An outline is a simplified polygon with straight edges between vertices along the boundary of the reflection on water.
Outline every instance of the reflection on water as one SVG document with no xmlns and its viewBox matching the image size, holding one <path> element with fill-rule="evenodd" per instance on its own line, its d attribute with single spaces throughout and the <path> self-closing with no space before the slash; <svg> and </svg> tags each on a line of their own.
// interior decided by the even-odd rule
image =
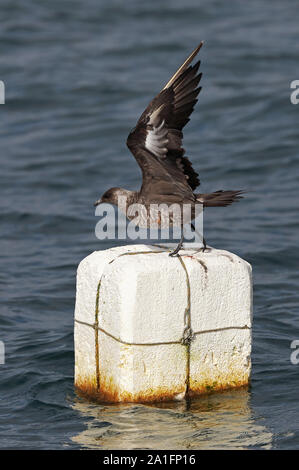
<svg viewBox="0 0 299 470">
<path fill-rule="evenodd" d="M 86 423 L 86 430 L 73 437 L 73 441 L 85 448 L 94 449 L 215 449 L 227 448 L 237 449 L 254 448 L 254 447 L 271 449 L 272 435 L 263 424 L 260 418 L 253 416 L 250 407 L 250 393 L 244 389 L 205 396 L 192 401 L 191 403 L 181 402 L 164 403 L 151 405 L 131 404 L 100 405 L 84 402 L 78 399 L 72 407 L 84 417 L 89 418 Z"/>
</svg>

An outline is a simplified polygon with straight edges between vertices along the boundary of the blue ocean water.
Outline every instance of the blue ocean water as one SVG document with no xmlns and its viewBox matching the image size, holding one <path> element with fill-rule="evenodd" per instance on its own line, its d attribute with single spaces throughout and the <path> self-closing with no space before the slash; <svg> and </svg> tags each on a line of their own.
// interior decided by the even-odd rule
<svg viewBox="0 0 299 470">
<path fill-rule="evenodd" d="M 299 339 L 298 248 L 298 185 L 299 181 L 298 134 L 299 107 L 290 103 L 290 82 L 299 78 L 298 7 L 296 0 L 277 1 L 254 0 L 250 2 L 210 0 L 160 1 L 80 0 L 1 0 L 0 78 L 6 85 L 6 104 L 0 106 L 1 125 L 0 182 L 1 251 L 0 290 L 0 340 L 5 343 L 5 364 L 0 364 L 0 447 L 14 449 L 61 449 L 74 448 L 165 449 L 252 448 L 282 449 L 299 448 L 299 409 L 298 404 L 299 366 L 290 363 L 291 341 Z M 201 54 L 203 77 L 200 98 L 191 121 L 185 129 L 184 146 L 201 178 L 203 191 L 243 188 L 249 192 L 244 200 L 228 209 L 210 209 L 204 217 L 205 236 L 210 245 L 234 252 L 252 263 L 254 276 L 253 371 L 251 389 L 212 395 L 192 401 L 190 408 L 184 403 L 145 405 L 95 405 L 77 397 L 73 387 L 73 318 L 76 268 L 81 259 L 94 250 L 108 248 L 112 243 L 98 241 L 94 234 L 96 220 L 93 203 L 106 188 L 113 186 L 140 187 L 140 171 L 126 147 L 126 137 L 147 104 L 200 40 L 206 40 Z"/>
</svg>

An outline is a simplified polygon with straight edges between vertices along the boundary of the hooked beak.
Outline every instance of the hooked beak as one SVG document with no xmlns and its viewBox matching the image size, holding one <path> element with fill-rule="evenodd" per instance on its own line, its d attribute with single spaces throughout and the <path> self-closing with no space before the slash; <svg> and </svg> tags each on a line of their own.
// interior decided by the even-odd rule
<svg viewBox="0 0 299 470">
<path fill-rule="evenodd" d="M 101 205 L 102 200 L 100 199 L 96 201 L 95 201 L 94 205 L 95 207 L 99 205 L 100 203 Z"/>
</svg>

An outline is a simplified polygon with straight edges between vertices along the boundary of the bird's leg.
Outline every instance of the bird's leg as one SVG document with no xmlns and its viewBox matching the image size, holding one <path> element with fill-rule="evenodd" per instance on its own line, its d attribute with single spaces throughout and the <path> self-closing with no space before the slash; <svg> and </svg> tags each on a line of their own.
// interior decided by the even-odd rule
<svg viewBox="0 0 299 470">
<path fill-rule="evenodd" d="M 177 246 L 173 252 L 169 253 L 169 256 L 173 257 L 178 255 L 178 253 L 182 247 L 184 239 L 184 230 L 182 230 L 182 235 L 180 240 Z"/>
<path fill-rule="evenodd" d="M 203 237 L 202 236 L 203 246 L 201 249 L 203 253 L 205 251 L 207 247 L 205 238 Z"/>
<path fill-rule="evenodd" d="M 199 251 L 205 252 L 203 251 L 205 251 L 207 247 L 205 238 L 202 235 L 202 239 L 203 247 L 198 250 Z M 191 225 L 192 229 L 197 233 L 198 236 L 198 233 L 195 228 L 194 224 L 191 221 Z"/>
</svg>

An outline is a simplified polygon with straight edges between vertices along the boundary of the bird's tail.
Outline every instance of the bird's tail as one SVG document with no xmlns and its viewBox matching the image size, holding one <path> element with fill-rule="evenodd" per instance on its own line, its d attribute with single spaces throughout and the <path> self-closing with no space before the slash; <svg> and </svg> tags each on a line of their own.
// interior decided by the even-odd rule
<svg viewBox="0 0 299 470">
<path fill-rule="evenodd" d="M 197 200 L 202 203 L 204 207 L 216 207 L 227 206 L 233 203 L 239 201 L 243 197 L 244 191 L 240 190 L 236 190 L 226 191 L 222 190 L 207 194 L 199 194 L 195 195 Z"/>
</svg>

